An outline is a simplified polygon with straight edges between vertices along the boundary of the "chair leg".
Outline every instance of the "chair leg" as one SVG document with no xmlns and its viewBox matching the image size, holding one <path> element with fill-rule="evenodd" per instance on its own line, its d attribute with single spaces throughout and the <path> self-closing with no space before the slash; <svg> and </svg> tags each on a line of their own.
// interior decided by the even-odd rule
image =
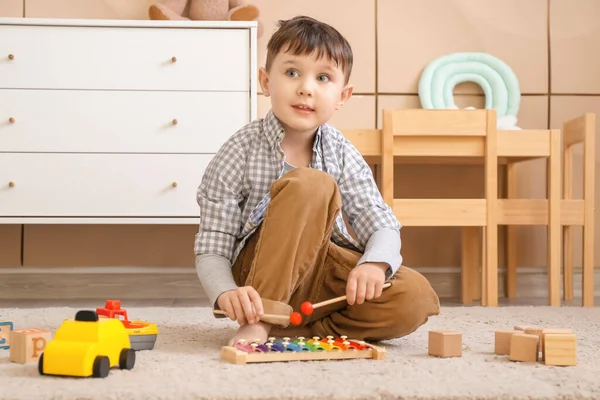
<svg viewBox="0 0 600 400">
<path fill-rule="evenodd" d="M 482 302 L 482 276 L 485 265 L 485 248 L 486 244 L 485 239 L 485 231 L 478 227 L 475 234 L 475 238 L 478 248 L 475 258 L 476 262 L 471 265 L 472 269 L 470 275 L 473 279 L 470 280 L 472 300 Z"/>
<path fill-rule="evenodd" d="M 485 293 L 485 302 L 487 307 L 498 307 L 498 217 L 497 213 L 498 205 L 498 143 L 496 127 L 496 116 L 490 114 L 488 117 L 488 123 L 492 128 L 487 131 L 484 161 L 485 167 L 485 188 L 486 210 L 486 223 L 484 229 L 486 233 L 486 241 L 485 268 L 483 269 Z"/>
<path fill-rule="evenodd" d="M 497 232 L 492 231 L 497 228 L 496 224 L 491 226 L 486 226 L 486 251 L 485 264 L 482 272 L 483 272 L 485 284 L 485 297 L 486 299 L 485 306 L 490 307 L 498 307 L 498 257 Z"/>
<path fill-rule="evenodd" d="M 563 226 L 563 261 L 564 265 L 563 278 L 563 296 L 564 300 L 573 300 L 574 296 L 574 284 L 573 279 L 574 275 L 573 266 L 573 226 Z M 563 155 L 563 198 L 568 200 L 573 198 L 573 151 L 571 146 L 566 146 Z"/>
<path fill-rule="evenodd" d="M 465 305 L 471 305 L 476 295 L 474 289 L 476 290 L 477 279 L 479 275 L 478 270 L 479 252 L 478 227 L 468 226 L 470 227 L 462 227 L 461 249 L 462 253 L 461 258 L 461 293 L 462 303 Z"/>
<path fill-rule="evenodd" d="M 594 307 L 594 234 L 593 227 L 594 223 L 593 219 L 593 215 L 589 217 L 586 215 L 585 225 L 583 229 L 583 260 L 582 283 L 582 307 Z"/>
<path fill-rule="evenodd" d="M 564 266 L 563 277 L 563 300 L 573 300 L 574 296 L 574 285 L 573 254 L 573 239 L 572 241 L 573 230 L 573 226 L 565 226 L 563 229 L 563 243 L 562 247 L 563 251 L 563 262 Z"/>
<path fill-rule="evenodd" d="M 514 298 L 517 294 L 517 227 L 510 225 L 506 227 L 506 256 L 507 270 L 506 277 L 507 281 L 506 288 L 506 293 L 508 298 Z M 517 198 L 517 165 L 511 162 L 507 167 L 507 198 L 512 199 Z"/>
<path fill-rule="evenodd" d="M 548 159 L 547 176 L 548 192 L 548 250 L 548 294 L 550 306 L 560 306 L 561 302 L 560 282 L 561 242 L 561 181 L 560 165 L 561 161 L 558 155 L 560 154 L 561 142 L 560 130 L 551 130 L 550 141 L 550 156 Z"/>
<path fill-rule="evenodd" d="M 487 236 L 486 227 L 483 227 L 481 234 L 481 259 L 480 282 L 480 301 L 482 306 L 487 306 L 488 304 L 487 275 L 488 271 L 487 264 Z"/>
<path fill-rule="evenodd" d="M 595 140 L 595 114 L 586 114 L 585 125 L 584 155 L 584 188 L 583 192 L 584 204 L 583 250 L 582 292 L 582 306 L 591 308 L 594 304 L 594 222 L 595 190 L 595 153 L 596 149 Z"/>
</svg>

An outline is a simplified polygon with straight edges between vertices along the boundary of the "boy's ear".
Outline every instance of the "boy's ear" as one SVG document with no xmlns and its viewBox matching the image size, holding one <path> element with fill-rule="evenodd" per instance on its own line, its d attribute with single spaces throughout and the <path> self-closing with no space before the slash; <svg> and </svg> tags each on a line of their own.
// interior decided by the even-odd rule
<svg viewBox="0 0 600 400">
<path fill-rule="evenodd" d="M 269 97 L 270 94 L 268 89 L 269 79 L 267 70 L 263 67 L 259 67 L 259 83 L 265 97 Z"/>
<path fill-rule="evenodd" d="M 350 99 L 353 93 L 353 86 L 349 84 L 344 87 L 344 88 L 341 94 L 340 99 L 337 105 L 336 109 L 339 110 L 344 103 Z"/>
</svg>

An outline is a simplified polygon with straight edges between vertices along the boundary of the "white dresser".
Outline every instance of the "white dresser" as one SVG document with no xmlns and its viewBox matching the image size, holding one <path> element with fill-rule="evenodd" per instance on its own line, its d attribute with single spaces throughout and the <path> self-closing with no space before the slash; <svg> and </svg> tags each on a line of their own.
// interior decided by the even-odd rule
<svg viewBox="0 0 600 400">
<path fill-rule="evenodd" d="M 256 117 L 256 22 L 123 21 L 32 19 L 0 19 L 0 223 L 134 223 L 197 224 L 199 215 L 195 196 L 205 168 L 222 143 L 238 129 Z"/>
</svg>

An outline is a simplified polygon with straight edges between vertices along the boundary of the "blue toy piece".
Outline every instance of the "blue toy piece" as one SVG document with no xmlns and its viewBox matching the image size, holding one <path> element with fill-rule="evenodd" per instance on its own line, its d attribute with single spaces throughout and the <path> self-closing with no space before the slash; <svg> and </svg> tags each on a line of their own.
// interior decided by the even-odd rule
<svg viewBox="0 0 600 400">
<path fill-rule="evenodd" d="M 0 349 L 10 349 L 10 345 L 9 340 L 10 331 L 14 331 L 14 325 L 12 321 L 0 321 Z"/>
<path fill-rule="evenodd" d="M 287 351 L 286 349 L 281 342 L 274 342 L 276 343 L 272 343 L 270 352 L 271 351 L 283 352 Z"/>
<path fill-rule="evenodd" d="M 287 351 L 292 351 L 299 352 L 303 350 L 303 346 L 299 346 L 298 344 L 290 342 L 288 342 L 286 346 Z"/>
<path fill-rule="evenodd" d="M 274 345 L 278 345 L 279 346 L 284 350 L 281 351 L 300 351 L 300 349 L 298 345 L 290 341 L 289 341 L 287 337 L 284 341 L 284 339 L 277 340 L 279 341 L 274 342 Z"/>
</svg>

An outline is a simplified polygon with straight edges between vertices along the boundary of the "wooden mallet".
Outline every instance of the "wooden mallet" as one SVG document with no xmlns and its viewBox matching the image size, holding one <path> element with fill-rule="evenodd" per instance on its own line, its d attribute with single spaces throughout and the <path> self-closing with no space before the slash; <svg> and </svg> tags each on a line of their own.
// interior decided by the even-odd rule
<svg viewBox="0 0 600 400">
<path fill-rule="evenodd" d="M 347 296 L 343 295 L 332 299 L 313 304 L 307 301 L 301 304 L 301 308 L 302 314 L 307 316 L 312 314 L 315 309 L 340 301 L 346 300 Z M 302 319 L 302 315 L 297 312 L 293 312 L 290 316 L 290 322 L 294 325 L 300 325 Z M 384 289 L 391 286 L 391 282 L 389 282 L 384 284 L 382 288 Z"/>
<path fill-rule="evenodd" d="M 274 314 L 264 314 L 260 316 L 259 315 L 259 319 L 263 318 L 267 318 L 273 320 L 278 320 L 283 322 L 287 325 L 290 321 L 290 316 Z M 227 317 L 231 318 L 225 311 L 221 310 L 214 310 L 213 312 L 216 314 L 226 315 Z"/>
</svg>

